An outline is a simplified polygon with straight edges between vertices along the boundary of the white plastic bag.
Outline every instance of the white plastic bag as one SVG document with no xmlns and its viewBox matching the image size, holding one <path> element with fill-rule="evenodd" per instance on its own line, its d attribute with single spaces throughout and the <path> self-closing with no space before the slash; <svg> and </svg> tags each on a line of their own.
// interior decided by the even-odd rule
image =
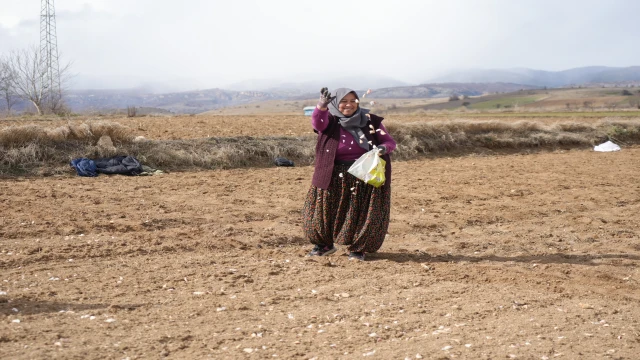
<svg viewBox="0 0 640 360">
<path fill-rule="evenodd" d="M 608 152 L 619 151 L 622 149 L 618 145 L 610 141 L 608 141 L 604 143 L 594 147 L 594 151 L 601 152 Z"/>
<path fill-rule="evenodd" d="M 359 159 L 358 158 L 348 170 L 349 173 L 361 180 L 377 188 L 383 185 L 386 180 L 385 173 L 386 162 L 379 156 L 378 149 L 374 149 L 362 155 Z"/>
</svg>

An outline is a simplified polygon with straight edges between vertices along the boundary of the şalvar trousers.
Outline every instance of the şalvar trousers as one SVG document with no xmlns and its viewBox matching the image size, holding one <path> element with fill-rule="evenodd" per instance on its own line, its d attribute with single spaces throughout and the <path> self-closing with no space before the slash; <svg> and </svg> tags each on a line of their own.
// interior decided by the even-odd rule
<svg viewBox="0 0 640 360">
<path fill-rule="evenodd" d="M 347 172 L 349 166 L 335 164 L 329 189 L 321 189 L 312 185 L 308 192 L 303 209 L 303 225 L 305 238 L 314 245 L 331 245 L 335 243 L 347 246 L 349 252 L 363 252 L 370 253 L 375 252 L 381 247 L 386 235 L 389 224 L 390 200 L 390 187 L 383 187 L 376 188 L 363 182 Z"/>
</svg>

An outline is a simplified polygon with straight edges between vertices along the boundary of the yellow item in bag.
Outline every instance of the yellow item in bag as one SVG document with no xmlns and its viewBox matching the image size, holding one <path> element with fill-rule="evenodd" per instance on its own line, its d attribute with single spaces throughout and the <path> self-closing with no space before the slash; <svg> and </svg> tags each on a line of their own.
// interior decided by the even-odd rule
<svg viewBox="0 0 640 360">
<path fill-rule="evenodd" d="M 358 159 L 354 163 L 348 170 L 348 172 L 363 181 L 377 188 L 383 185 L 386 180 L 385 173 L 386 161 L 380 157 L 377 149 L 374 149 L 364 154 Z"/>
<path fill-rule="evenodd" d="M 364 181 L 377 188 L 381 186 L 385 183 L 386 179 L 385 174 L 386 161 L 381 158 L 377 155 L 376 156 L 379 160 L 376 165 L 374 169 L 369 172 L 370 178 Z"/>
</svg>

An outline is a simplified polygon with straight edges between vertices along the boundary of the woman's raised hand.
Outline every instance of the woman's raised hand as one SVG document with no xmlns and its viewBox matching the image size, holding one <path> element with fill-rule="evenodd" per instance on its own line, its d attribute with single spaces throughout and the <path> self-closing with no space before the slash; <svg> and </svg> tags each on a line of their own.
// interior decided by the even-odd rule
<svg viewBox="0 0 640 360">
<path fill-rule="evenodd" d="M 327 105 L 336 97 L 332 97 L 331 94 L 326 87 L 323 87 L 320 91 L 321 94 L 317 106 L 318 109 L 325 110 L 327 109 Z"/>
</svg>

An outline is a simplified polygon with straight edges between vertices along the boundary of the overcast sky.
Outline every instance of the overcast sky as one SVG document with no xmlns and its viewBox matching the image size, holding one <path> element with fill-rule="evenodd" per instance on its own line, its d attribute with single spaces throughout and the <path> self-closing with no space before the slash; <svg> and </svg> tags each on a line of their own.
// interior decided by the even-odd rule
<svg viewBox="0 0 640 360">
<path fill-rule="evenodd" d="M 279 79 L 293 81 L 340 77 L 346 75 L 370 74 L 389 77 L 410 83 L 420 83 L 454 69 L 524 67 L 545 70 L 561 70 L 589 65 L 622 66 L 640 65 L 640 29 L 637 25 L 640 4 L 638 0 L 392 0 L 388 1 L 362 0 L 181 0 L 55 0 L 58 44 L 63 61 L 72 61 L 78 87 L 131 87 L 143 82 L 171 83 L 179 87 L 203 88 L 220 87 L 250 79 Z M 39 43 L 40 0 L 0 0 L 0 54 Z"/>
</svg>

